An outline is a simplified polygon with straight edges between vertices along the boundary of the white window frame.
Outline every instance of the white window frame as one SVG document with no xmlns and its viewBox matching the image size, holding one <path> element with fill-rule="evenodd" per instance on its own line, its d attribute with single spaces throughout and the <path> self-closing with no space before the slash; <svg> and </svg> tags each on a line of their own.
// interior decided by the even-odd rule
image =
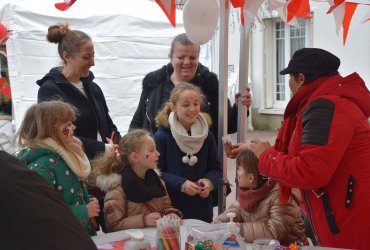
<svg viewBox="0 0 370 250">
<path fill-rule="evenodd" d="M 291 97 L 289 85 L 289 75 L 285 75 L 285 100 L 283 101 L 276 100 L 276 77 L 277 71 L 283 69 L 277 69 L 276 62 L 276 22 L 282 22 L 280 18 L 268 18 L 264 20 L 265 27 L 264 34 L 264 97 L 265 95 L 264 107 L 261 111 L 262 113 L 281 114 L 285 108 Z M 313 26 L 313 18 L 305 21 L 305 25 L 306 29 L 305 36 L 305 43 L 304 47 L 312 47 L 313 33 L 312 34 Z M 285 23 L 285 66 L 287 65 L 291 57 L 290 52 L 290 25 Z"/>
</svg>

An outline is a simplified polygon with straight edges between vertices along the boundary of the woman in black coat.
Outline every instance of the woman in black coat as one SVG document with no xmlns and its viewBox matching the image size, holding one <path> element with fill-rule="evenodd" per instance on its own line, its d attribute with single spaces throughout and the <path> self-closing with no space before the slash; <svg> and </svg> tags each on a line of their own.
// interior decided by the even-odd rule
<svg viewBox="0 0 370 250">
<path fill-rule="evenodd" d="M 187 37 L 185 33 L 176 36 L 172 42 L 169 56 L 172 62 L 161 68 L 146 75 L 143 81 L 143 87 L 138 107 L 130 124 L 130 129 L 139 128 L 144 128 L 148 130 L 154 135 L 157 129 L 154 119 L 156 115 L 163 105 L 169 98 L 170 93 L 174 86 L 180 83 L 187 82 L 191 83 L 199 87 L 207 99 L 201 110 L 210 114 L 213 122 L 211 129 L 215 136 L 217 142 L 218 128 L 218 107 L 219 83 L 216 74 L 210 72 L 208 68 L 199 63 L 200 46 L 192 43 Z M 228 100 L 228 133 L 234 133 L 237 129 L 237 108 L 235 104 L 231 106 Z M 249 108 L 252 100 L 248 89 L 243 97 L 242 103 Z"/>
<path fill-rule="evenodd" d="M 54 99 L 60 99 L 71 104 L 76 107 L 78 116 L 74 123 L 76 127 L 75 134 L 83 143 L 87 155 L 91 160 L 98 152 L 102 152 L 113 149 L 112 143 L 117 143 L 121 136 L 111 118 L 109 112 L 103 92 L 97 84 L 93 82 L 94 77 L 93 73 L 89 70 L 91 66 L 95 66 L 94 57 L 94 47 L 91 38 L 84 32 L 70 29 L 67 23 L 53 25 L 49 27 L 47 38 L 49 42 L 58 43 L 58 52 L 65 66 L 54 68 L 40 80 L 36 81 L 40 87 L 38 94 L 38 102 L 46 101 Z"/>
</svg>

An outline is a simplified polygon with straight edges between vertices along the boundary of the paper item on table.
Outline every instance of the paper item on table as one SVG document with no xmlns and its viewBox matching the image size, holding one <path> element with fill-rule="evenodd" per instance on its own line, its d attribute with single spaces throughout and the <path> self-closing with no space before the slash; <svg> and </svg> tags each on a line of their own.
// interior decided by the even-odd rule
<svg viewBox="0 0 370 250">
<path fill-rule="evenodd" d="M 125 250 L 124 245 L 125 242 L 129 240 L 128 238 L 123 240 L 113 242 L 113 243 L 99 245 L 97 246 L 98 250 Z M 151 245 L 151 250 L 156 250 L 156 247 Z"/>
<path fill-rule="evenodd" d="M 114 247 L 112 244 L 108 243 L 109 244 L 105 244 L 97 245 L 97 247 L 99 250 L 104 249 L 113 249 Z"/>
</svg>

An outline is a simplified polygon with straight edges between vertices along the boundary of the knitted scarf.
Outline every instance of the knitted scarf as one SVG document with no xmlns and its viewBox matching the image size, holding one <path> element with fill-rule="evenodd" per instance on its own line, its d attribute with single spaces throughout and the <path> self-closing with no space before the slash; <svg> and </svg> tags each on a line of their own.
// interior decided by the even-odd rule
<svg viewBox="0 0 370 250">
<path fill-rule="evenodd" d="M 150 169 L 146 173 L 144 179 L 139 178 L 132 170 L 130 166 L 125 166 L 121 173 L 122 179 L 122 183 L 123 189 L 126 194 L 127 199 L 133 202 L 140 203 L 144 203 L 156 198 L 162 197 L 166 195 L 166 191 L 161 182 L 160 178 L 154 170 Z"/>
<path fill-rule="evenodd" d="M 307 85 L 303 85 L 299 90 L 292 98 L 289 102 L 285 110 L 284 115 L 284 120 L 280 129 L 279 130 L 274 146 L 275 150 L 288 154 L 290 140 L 296 125 L 297 118 L 300 113 L 307 102 L 318 87 L 319 85 L 323 84 L 323 80 L 317 80 Z M 292 190 L 281 183 L 279 183 L 280 189 L 280 200 L 283 204 L 287 203 L 290 199 L 292 194 Z"/>
<path fill-rule="evenodd" d="M 264 185 L 261 187 L 257 189 L 248 189 L 240 188 L 239 186 L 238 195 L 240 207 L 249 213 L 254 211 L 256 207 L 266 196 L 275 186 L 276 185 L 276 181 L 269 180 L 271 181 L 266 181 Z"/>
<path fill-rule="evenodd" d="M 185 128 L 178 122 L 175 112 L 171 112 L 168 119 L 170 126 L 171 133 L 180 149 L 183 152 L 188 156 L 192 157 L 195 154 L 199 152 L 203 145 L 205 139 L 207 138 L 209 129 L 207 122 L 203 115 L 200 112 L 195 122 L 191 126 L 191 135 L 189 135 Z"/>
</svg>

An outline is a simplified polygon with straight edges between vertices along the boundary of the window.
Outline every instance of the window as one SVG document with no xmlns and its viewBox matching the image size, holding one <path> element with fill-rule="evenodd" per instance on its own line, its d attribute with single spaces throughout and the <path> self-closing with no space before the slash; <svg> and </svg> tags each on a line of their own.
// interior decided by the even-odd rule
<svg viewBox="0 0 370 250">
<path fill-rule="evenodd" d="M 278 18 L 272 18 L 270 19 L 265 19 L 265 29 L 264 33 L 265 39 L 264 45 L 265 49 L 265 74 L 266 78 L 265 95 L 266 100 L 265 105 L 265 109 L 284 109 L 291 97 L 291 94 L 289 86 L 289 75 L 280 75 L 279 72 L 286 67 L 294 52 L 299 49 L 306 47 L 310 47 L 311 20 L 298 19 L 299 28 L 285 23 Z"/>
</svg>

